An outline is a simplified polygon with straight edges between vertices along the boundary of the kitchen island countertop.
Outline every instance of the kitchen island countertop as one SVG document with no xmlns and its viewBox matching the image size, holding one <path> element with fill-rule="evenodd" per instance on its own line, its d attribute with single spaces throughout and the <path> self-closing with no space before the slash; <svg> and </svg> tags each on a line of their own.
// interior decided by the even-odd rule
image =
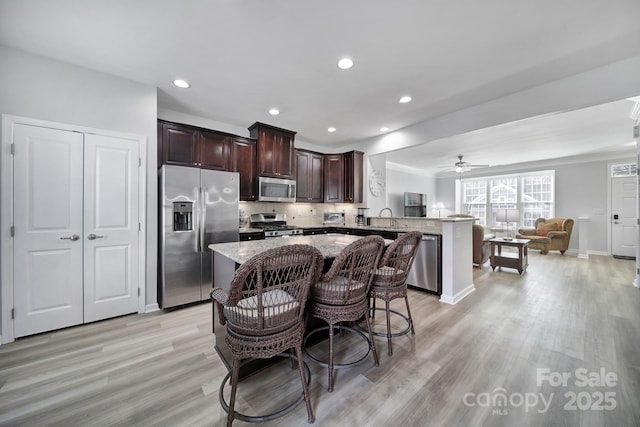
<svg viewBox="0 0 640 427">
<path fill-rule="evenodd" d="M 209 249 L 232 260 L 238 264 L 242 264 L 254 256 L 269 249 L 286 245 L 301 244 L 311 245 L 319 250 L 325 259 L 330 258 L 334 258 L 349 244 L 363 238 L 365 236 L 356 236 L 350 235 L 329 233 L 321 235 L 271 238 L 267 239 L 241 242 L 236 242 L 218 243 L 209 245 Z M 385 239 L 385 244 L 390 244 L 393 240 Z"/>
</svg>

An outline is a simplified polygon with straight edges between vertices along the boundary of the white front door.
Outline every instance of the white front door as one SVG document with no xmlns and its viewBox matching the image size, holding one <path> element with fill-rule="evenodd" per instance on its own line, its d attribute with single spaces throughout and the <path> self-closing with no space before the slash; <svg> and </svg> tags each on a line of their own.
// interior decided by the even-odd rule
<svg viewBox="0 0 640 427">
<path fill-rule="evenodd" d="M 86 134 L 85 139 L 84 218 L 84 322 L 90 322 L 138 311 L 139 261 L 138 234 L 139 230 L 138 215 L 138 190 L 139 145 L 138 141 L 98 135 Z"/>
<path fill-rule="evenodd" d="M 636 256 L 636 241 L 637 237 L 636 222 L 636 198 L 637 176 L 621 177 L 611 179 L 612 209 L 612 240 L 611 244 L 612 250 L 612 255 L 616 256 L 632 258 Z"/>
<path fill-rule="evenodd" d="M 82 218 L 83 152 L 83 135 L 79 133 L 18 124 L 14 128 L 14 224 L 15 228 L 14 245 L 14 333 L 18 337 L 83 323 L 83 222 Z"/>
</svg>

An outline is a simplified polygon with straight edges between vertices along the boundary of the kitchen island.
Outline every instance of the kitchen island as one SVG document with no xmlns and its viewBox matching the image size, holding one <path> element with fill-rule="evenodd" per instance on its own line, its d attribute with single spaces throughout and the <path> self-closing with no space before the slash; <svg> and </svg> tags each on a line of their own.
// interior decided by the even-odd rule
<svg viewBox="0 0 640 427">
<path fill-rule="evenodd" d="M 312 246 L 320 251 L 325 261 L 325 270 L 346 246 L 364 237 L 358 236 L 331 233 L 321 235 L 272 238 L 263 240 L 210 244 L 209 248 L 213 253 L 213 287 L 221 288 L 229 292 L 231 282 L 237 268 L 256 255 L 270 249 L 287 245 L 304 244 Z M 213 331 L 215 338 L 215 348 L 228 370 L 232 368 L 232 354 L 225 342 L 226 330 L 221 317 L 215 313 L 217 305 L 213 304 Z M 241 367 L 241 376 L 247 375 L 265 365 L 265 360 L 257 359 L 248 362 Z M 393 240 L 385 239 L 385 244 L 390 244 Z"/>
</svg>

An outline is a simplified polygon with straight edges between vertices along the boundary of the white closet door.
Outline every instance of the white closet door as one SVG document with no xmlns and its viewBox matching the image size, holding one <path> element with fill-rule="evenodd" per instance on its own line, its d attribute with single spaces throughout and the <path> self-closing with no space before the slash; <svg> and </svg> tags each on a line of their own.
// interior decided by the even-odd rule
<svg viewBox="0 0 640 427">
<path fill-rule="evenodd" d="M 14 334 L 18 337 L 83 323 L 83 225 L 82 218 L 83 154 L 83 135 L 79 133 L 26 125 L 15 125 L 14 130 L 14 224 L 15 228 L 14 245 Z"/>
<path fill-rule="evenodd" d="M 138 141 L 119 138 L 87 134 L 85 140 L 84 217 L 84 257 L 85 261 L 84 284 L 84 293 L 85 323 L 138 311 L 139 262 L 138 257 L 138 217 L 139 146 Z"/>
</svg>

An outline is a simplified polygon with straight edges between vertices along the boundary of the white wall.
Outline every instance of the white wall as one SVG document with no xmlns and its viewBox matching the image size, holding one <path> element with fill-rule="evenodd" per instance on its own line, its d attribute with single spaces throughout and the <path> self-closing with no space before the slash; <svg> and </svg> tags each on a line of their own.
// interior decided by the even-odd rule
<svg viewBox="0 0 640 427">
<path fill-rule="evenodd" d="M 0 113 L 93 128 L 144 136 L 147 138 L 147 195 L 146 302 L 148 306 L 157 303 L 157 138 L 156 134 L 157 106 L 157 92 L 155 87 L 37 56 L 0 46 Z"/>
<path fill-rule="evenodd" d="M 570 243 L 570 250 L 577 252 L 579 242 L 578 217 L 589 217 L 586 228 L 588 233 L 586 250 L 591 252 L 610 253 L 609 225 L 610 211 L 608 166 L 613 163 L 635 162 L 635 158 L 622 158 L 574 163 L 547 165 L 541 162 L 538 166 L 520 165 L 515 165 L 495 171 L 488 169 L 472 174 L 476 177 L 542 170 L 555 170 L 555 199 L 556 203 L 555 212 L 556 216 L 573 218 L 575 222 Z M 455 198 L 455 186 L 456 178 L 437 179 L 436 189 L 437 197 L 443 200 L 450 200 L 449 205 L 453 205 Z"/>
<path fill-rule="evenodd" d="M 404 205 L 404 192 L 413 192 L 422 193 L 427 195 L 427 205 L 428 207 L 427 216 L 431 217 L 437 216 L 437 212 L 435 212 L 431 209 L 436 201 L 436 179 L 432 177 L 428 177 L 420 174 L 394 167 L 387 163 L 386 175 L 387 183 L 387 197 L 388 205 L 393 211 L 394 216 L 399 217 L 403 217 Z M 377 215 L 377 212 L 372 212 L 373 216 Z"/>
</svg>

